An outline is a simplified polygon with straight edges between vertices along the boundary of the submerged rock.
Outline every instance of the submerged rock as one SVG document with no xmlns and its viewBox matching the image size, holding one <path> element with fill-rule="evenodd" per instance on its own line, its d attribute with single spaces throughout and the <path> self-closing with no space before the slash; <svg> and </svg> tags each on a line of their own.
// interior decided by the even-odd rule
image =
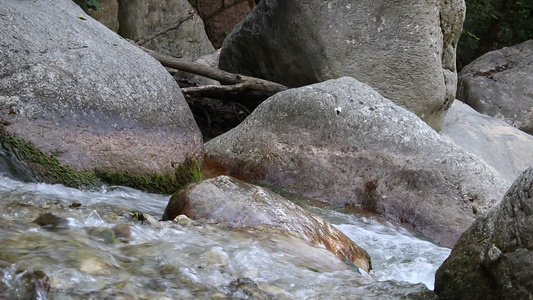
<svg viewBox="0 0 533 300">
<path fill-rule="evenodd" d="M 300 237 L 313 245 L 324 247 L 368 273 L 371 268 L 368 252 L 358 246 L 340 231 L 319 217 L 308 212 L 281 196 L 267 189 L 249 184 L 227 176 L 220 176 L 215 178 L 192 184 L 182 191 L 172 196 L 164 212 L 163 220 L 172 220 L 180 214 L 184 214 L 193 219 L 235 228 L 264 227 L 290 233 Z"/>
<path fill-rule="evenodd" d="M 38 218 L 33 221 L 35 223 L 42 227 L 53 229 L 64 229 L 68 228 L 69 224 L 69 223 L 68 219 L 60 217 L 57 216 L 51 213 L 42 213 L 44 214 L 40 214 Z"/>
<path fill-rule="evenodd" d="M 509 183 L 503 180 L 482 160 L 443 138 L 415 115 L 384 98 L 368 86 L 352 78 L 346 77 L 279 93 L 265 101 L 238 127 L 206 143 L 206 162 L 228 174 L 251 181 L 256 180 L 269 182 L 294 192 L 338 206 L 352 206 L 376 212 L 392 220 L 408 224 L 445 246 L 452 246 L 466 228 L 474 221 L 476 214 L 485 212 L 502 197 Z"/>
<path fill-rule="evenodd" d="M 23 162 L 44 181 L 78 187 L 95 181 L 93 170 L 107 181 L 153 191 L 173 193 L 177 188 L 173 181 L 177 166 L 189 156 L 200 159 L 203 151 L 202 136 L 179 88 L 167 71 L 155 60 L 84 13 L 72 0 L 23 1 L 7 0 L 0 7 L 0 124 L 0 144 L 4 152 Z"/>
<path fill-rule="evenodd" d="M 481 299 L 485 300 L 498 299 L 533 299 L 533 234 L 533 168 L 529 168 L 513 184 L 499 205 L 475 221 L 472 225 L 460 238 L 449 257 L 438 270 L 435 277 L 435 291 L 441 299 Z"/>
<path fill-rule="evenodd" d="M 369 85 L 397 104 L 415 113 L 432 127 L 439 131 L 447 110 L 455 98 L 457 78 L 455 63 L 457 41 L 460 35 L 466 9 L 464 0 L 432 1 L 392 1 L 388 0 L 360 1 L 345 0 L 335 1 L 269 0 L 260 2 L 255 8 L 232 32 L 224 41 L 220 57 L 220 68 L 232 72 L 263 78 L 290 86 L 301 86 L 344 76 L 351 76 Z"/>
<path fill-rule="evenodd" d="M 274 296 L 260 289 L 256 283 L 252 279 L 248 278 L 239 278 L 229 283 L 227 288 L 234 298 L 239 298 L 250 299 L 265 300 L 274 299 Z"/>
<path fill-rule="evenodd" d="M 478 58 L 462 69 L 458 77 L 457 98 L 469 105 L 479 112 L 502 120 L 527 133 L 533 134 L 533 39 L 520 44 L 490 52 Z"/>
<path fill-rule="evenodd" d="M 481 158 L 497 171 L 507 181 L 512 182 L 525 171 L 528 167 L 533 166 L 533 136 L 526 133 L 516 128 L 501 120 L 485 115 L 479 113 L 467 105 L 456 99 L 448 111 L 443 128 L 440 134 L 454 143 L 475 154 Z"/>
<path fill-rule="evenodd" d="M 3 299 L 47 299 L 51 287 L 50 284 L 50 278 L 46 273 L 40 270 L 33 270 L 29 269 L 20 271 L 16 270 L 2 271 L 0 269 L 0 296 Z M 8 274 L 10 271 L 16 274 Z"/>
</svg>

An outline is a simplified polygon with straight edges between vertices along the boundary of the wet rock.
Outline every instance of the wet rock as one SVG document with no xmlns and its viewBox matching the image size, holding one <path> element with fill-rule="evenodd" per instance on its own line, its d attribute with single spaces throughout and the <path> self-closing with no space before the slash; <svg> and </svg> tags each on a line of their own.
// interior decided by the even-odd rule
<svg viewBox="0 0 533 300">
<path fill-rule="evenodd" d="M 160 225 L 158 220 L 157 220 L 152 216 L 146 213 L 138 212 L 137 211 L 134 215 L 135 219 L 137 219 L 137 220 L 154 227 L 159 228 L 161 227 L 161 223 Z"/>
<path fill-rule="evenodd" d="M 467 150 L 475 154 L 481 158 L 497 171 L 507 181 L 512 182 L 530 166 L 533 166 L 533 137 L 501 120 L 485 115 L 479 113 L 467 105 L 456 99 L 447 113 L 441 135 Z"/>
<path fill-rule="evenodd" d="M 86 273 L 93 275 L 107 275 L 111 274 L 111 270 L 108 268 L 111 267 L 101 260 L 97 258 L 90 257 L 88 258 L 84 258 L 80 261 L 79 270 Z"/>
<path fill-rule="evenodd" d="M 260 289 L 256 283 L 252 279 L 248 278 L 240 278 L 233 281 L 229 284 L 228 288 L 233 297 L 237 298 L 246 299 L 250 299 L 265 300 L 274 299 L 273 295 L 270 294 Z"/>
<path fill-rule="evenodd" d="M 440 299 L 533 299 L 533 284 L 531 280 L 533 273 L 533 168 L 529 168 L 512 185 L 499 205 L 475 221 L 472 225 L 461 237 L 453 249 L 450 255 L 436 273 L 435 290 Z"/>
<path fill-rule="evenodd" d="M 89 235 L 99 240 L 100 240 L 106 244 L 114 244 L 116 241 L 116 237 L 115 232 L 110 228 L 102 227 L 98 227 L 96 228 L 92 228 L 88 230 Z"/>
<path fill-rule="evenodd" d="M 458 77 L 457 98 L 471 106 L 480 113 L 500 119 L 529 134 L 533 134 L 533 87 L 531 83 L 533 79 L 533 39 L 521 44 L 490 52 L 478 58 L 462 69 Z"/>
<path fill-rule="evenodd" d="M 305 240 L 311 244 L 324 247 L 339 256 L 367 272 L 371 269 L 368 253 L 356 245 L 340 231 L 319 217 L 308 212 L 279 195 L 260 187 L 248 184 L 227 176 L 221 176 L 193 184 L 180 192 L 172 196 L 164 212 L 163 220 L 171 220 L 182 213 L 192 219 L 235 228 L 252 227 L 265 227 L 293 234 Z"/>
<path fill-rule="evenodd" d="M 206 265 L 218 267 L 223 267 L 228 265 L 228 258 L 227 254 L 226 254 L 217 247 L 211 247 L 205 251 L 200 257 L 203 263 L 207 264 Z"/>
<path fill-rule="evenodd" d="M 200 158 L 203 150 L 202 136 L 178 86 L 165 69 L 155 60 L 90 17 L 76 18 L 84 13 L 73 1 L 65 0 L 23 1 L 7 0 L 0 8 L 0 75 L 0 119 L 2 123 L 0 130 L 0 144 L 5 152 L 24 162 L 43 181 L 78 187 L 96 181 L 93 171 L 106 181 L 128 185 L 142 189 L 163 192 L 164 184 L 175 175 L 176 167 L 190 155 Z M 177 189 L 170 188 L 169 194 Z"/>
<path fill-rule="evenodd" d="M 47 299 L 48 294 L 50 290 L 50 286 L 49 279 L 45 272 L 38 270 L 25 270 L 17 273 L 12 284 L 16 286 L 16 290 L 11 287 L 12 292 L 11 299 Z"/>
<path fill-rule="evenodd" d="M 446 111 L 455 98 L 457 78 L 455 66 L 456 46 L 460 35 L 466 7 L 463 0 L 433 1 L 354 1 L 348 0 L 334 1 L 270 0 L 260 2 L 255 8 L 232 32 L 224 41 L 220 57 L 220 68 L 232 72 L 263 78 L 290 86 L 301 86 L 345 76 L 351 76 L 369 85 L 397 104 L 415 113 L 436 130 L 440 130 Z"/>
<path fill-rule="evenodd" d="M 382 215 L 389 219 L 410 225 L 445 246 L 452 246 L 462 233 L 474 220 L 477 213 L 483 213 L 499 201 L 510 184 L 504 180 L 479 158 L 443 138 L 412 113 L 384 98 L 368 86 L 352 78 L 346 77 L 279 93 L 263 102 L 251 115 L 236 128 L 206 143 L 206 162 L 233 176 L 250 181 L 259 180 L 337 206 L 348 206 L 365 209 Z"/>
<path fill-rule="evenodd" d="M 127 243 L 128 242 L 131 240 L 131 228 L 129 225 L 125 224 L 116 224 L 112 229 L 116 237 L 119 241 Z"/>
<path fill-rule="evenodd" d="M 33 221 L 35 223 L 42 227 L 52 229 L 64 229 L 68 228 L 69 224 L 69 223 L 68 219 L 60 217 L 57 216 L 51 213 L 43 213 L 45 214 L 40 214 L 38 218 Z"/>
<path fill-rule="evenodd" d="M 183 226 L 186 226 L 191 224 L 192 220 L 187 217 L 186 215 L 181 214 L 177 216 L 172 220 L 172 221 L 179 224 Z"/>
<path fill-rule="evenodd" d="M 69 205 L 70 208 L 79 208 L 83 205 L 81 203 L 76 201 Z"/>
</svg>

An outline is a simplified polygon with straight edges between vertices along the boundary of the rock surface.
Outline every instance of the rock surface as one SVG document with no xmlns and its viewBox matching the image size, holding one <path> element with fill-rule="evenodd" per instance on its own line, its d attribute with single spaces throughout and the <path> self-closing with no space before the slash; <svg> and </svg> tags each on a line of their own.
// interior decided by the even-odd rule
<svg viewBox="0 0 533 300">
<path fill-rule="evenodd" d="M 119 24 L 120 22 L 119 34 L 124 37 L 135 40 L 145 37 L 167 26 L 175 23 L 179 18 L 187 16 L 189 12 L 194 10 L 187 0 L 130 0 L 128 1 L 120 1 Z M 195 15 L 192 20 L 187 20 L 176 29 L 168 32 L 148 42 L 145 46 L 157 52 L 181 58 L 189 61 L 193 61 L 206 54 L 211 53 L 215 50 L 208 38 L 202 20 L 199 16 Z"/>
<path fill-rule="evenodd" d="M 195 8 L 202 17 L 206 26 L 208 36 L 213 44 L 217 49 L 221 47 L 223 41 L 226 37 L 240 21 L 242 21 L 251 11 L 255 6 L 254 0 L 248 0 L 246 1 L 235 1 L 231 2 L 227 1 L 194 1 Z"/>
<path fill-rule="evenodd" d="M 490 212 L 476 220 L 474 224 L 462 235 L 449 257 L 438 270 L 436 274 L 435 291 L 441 299 L 533 299 L 533 293 L 533 244 L 533 168 L 529 168 L 513 184 L 503 199 L 500 206 L 494 208 Z"/>
<path fill-rule="evenodd" d="M 451 246 L 474 220 L 476 213 L 484 212 L 500 199 L 509 185 L 477 157 L 443 138 L 413 114 L 384 98 L 368 86 L 352 78 L 345 77 L 280 93 L 266 100 L 238 127 L 206 143 L 206 163 L 236 177 L 248 180 L 262 180 L 304 195 L 339 206 L 352 206 L 374 211 L 390 219 L 411 225 L 443 245 Z"/>
<path fill-rule="evenodd" d="M 446 111 L 455 98 L 457 79 L 455 65 L 456 47 L 465 13 L 464 0 L 432 1 L 356 1 L 344 0 L 338 1 L 266 0 L 260 2 L 256 7 L 233 31 L 224 42 L 220 58 L 220 68 L 232 72 L 259 77 L 291 86 L 301 86 L 343 76 L 351 76 L 369 85 L 394 102 L 418 115 L 433 128 L 440 130 Z"/>
<path fill-rule="evenodd" d="M 313 245 L 324 247 L 367 272 L 371 268 L 368 254 L 365 250 L 359 247 L 339 230 L 319 217 L 308 212 L 279 195 L 261 187 L 255 186 L 227 176 L 221 176 L 190 185 L 186 189 L 176 194 L 170 199 L 163 216 L 163 220 L 172 220 L 179 215 L 183 214 L 192 219 L 217 224 L 234 228 L 262 227 L 273 228 L 282 232 L 288 232 L 300 237 Z"/>
<path fill-rule="evenodd" d="M 88 13 L 92 17 L 97 20 L 104 25 L 114 32 L 118 32 L 119 26 L 119 22 L 118 18 L 119 12 L 119 4 L 118 0 L 98 0 L 101 7 L 96 10 L 90 9 Z"/>
<path fill-rule="evenodd" d="M 458 145 L 480 157 L 498 172 L 507 181 L 512 182 L 529 167 L 533 165 L 533 136 L 523 132 L 505 122 L 495 118 L 478 113 L 474 109 L 458 100 L 455 100 L 447 113 L 441 135 Z"/>
<path fill-rule="evenodd" d="M 462 69 L 458 77 L 458 83 L 457 98 L 469 105 L 479 112 L 500 119 L 529 134 L 533 134 L 533 39 L 521 44 L 488 53 L 478 58 Z"/>
<path fill-rule="evenodd" d="M 84 12 L 70 0 L 17 1 L 7 0 L 0 8 L 0 105 L 1 133 L 30 143 L 43 153 L 52 156 L 64 165 L 76 170 L 90 170 L 95 169 L 136 174 L 174 174 L 176 164 L 183 161 L 189 153 L 201 158 L 203 150 L 202 137 L 181 92 L 171 76 L 159 63 L 90 17 L 78 18 Z"/>
</svg>

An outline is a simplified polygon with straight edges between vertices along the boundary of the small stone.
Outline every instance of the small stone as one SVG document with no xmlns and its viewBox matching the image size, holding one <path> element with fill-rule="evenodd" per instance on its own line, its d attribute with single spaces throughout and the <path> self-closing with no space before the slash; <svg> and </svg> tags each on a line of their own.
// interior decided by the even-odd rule
<svg viewBox="0 0 533 300">
<path fill-rule="evenodd" d="M 68 228 L 68 224 L 69 222 L 66 218 L 62 218 L 55 215 L 51 213 L 46 213 L 44 214 L 40 214 L 38 218 L 36 218 L 33 222 L 44 228 L 57 229 L 64 229 Z"/>
<path fill-rule="evenodd" d="M 106 269 L 106 267 L 105 263 L 104 263 L 99 260 L 95 258 L 89 258 L 87 259 L 83 259 L 80 263 L 80 271 L 93 275 L 105 275 L 109 273 Z"/>
<path fill-rule="evenodd" d="M 125 224 L 118 224 L 113 227 L 113 231 L 117 239 L 121 241 L 122 242 L 128 243 L 131 239 L 131 229 L 129 225 Z"/>
<path fill-rule="evenodd" d="M 73 208 L 78 208 L 82 206 L 82 205 L 81 203 L 76 201 L 77 202 L 74 202 L 68 207 Z"/>
<path fill-rule="evenodd" d="M 93 228 L 89 229 L 88 233 L 92 236 L 102 241 L 106 244 L 111 244 L 115 243 L 116 239 L 116 235 L 114 231 L 112 229 L 104 227 L 95 227 L 97 228 Z"/>
<path fill-rule="evenodd" d="M 174 217 L 173 222 L 177 223 L 178 224 L 183 226 L 190 225 L 191 221 L 186 215 L 180 214 L 182 215 L 178 215 L 175 219 Z"/>
<path fill-rule="evenodd" d="M 201 255 L 201 258 L 205 264 L 212 266 L 219 267 L 223 267 L 228 265 L 228 258 L 227 254 L 222 251 L 219 247 L 211 247 L 205 252 Z"/>
</svg>

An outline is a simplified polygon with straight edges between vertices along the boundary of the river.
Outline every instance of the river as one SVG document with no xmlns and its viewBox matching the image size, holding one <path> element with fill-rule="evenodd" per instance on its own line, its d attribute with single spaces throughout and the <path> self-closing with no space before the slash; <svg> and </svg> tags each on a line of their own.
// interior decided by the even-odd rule
<svg viewBox="0 0 533 300">
<path fill-rule="evenodd" d="M 83 191 L 62 186 L 39 183 L 26 183 L 2 176 L 0 182 L 0 299 L 267 299 L 431 299 L 435 271 L 449 254 L 449 249 L 440 247 L 402 226 L 368 215 L 364 216 L 312 206 L 306 208 L 328 220 L 371 254 L 373 267 L 371 274 L 360 274 L 356 269 L 339 266 L 339 259 L 324 249 L 309 246 L 294 237 L 281 235 L 265 235 L 260 232 L 225 229 L 185 219 L 178 222 L 159 222 L 141 217 L 139 211 L 160 218 L 170 196 L 146 193 L 120 186 L 105 187 L 97 191 Z M 45 213 L 50 213 L 63 219 L 57 227 L 40 226 L 33 221 Z"/>
</svg>

